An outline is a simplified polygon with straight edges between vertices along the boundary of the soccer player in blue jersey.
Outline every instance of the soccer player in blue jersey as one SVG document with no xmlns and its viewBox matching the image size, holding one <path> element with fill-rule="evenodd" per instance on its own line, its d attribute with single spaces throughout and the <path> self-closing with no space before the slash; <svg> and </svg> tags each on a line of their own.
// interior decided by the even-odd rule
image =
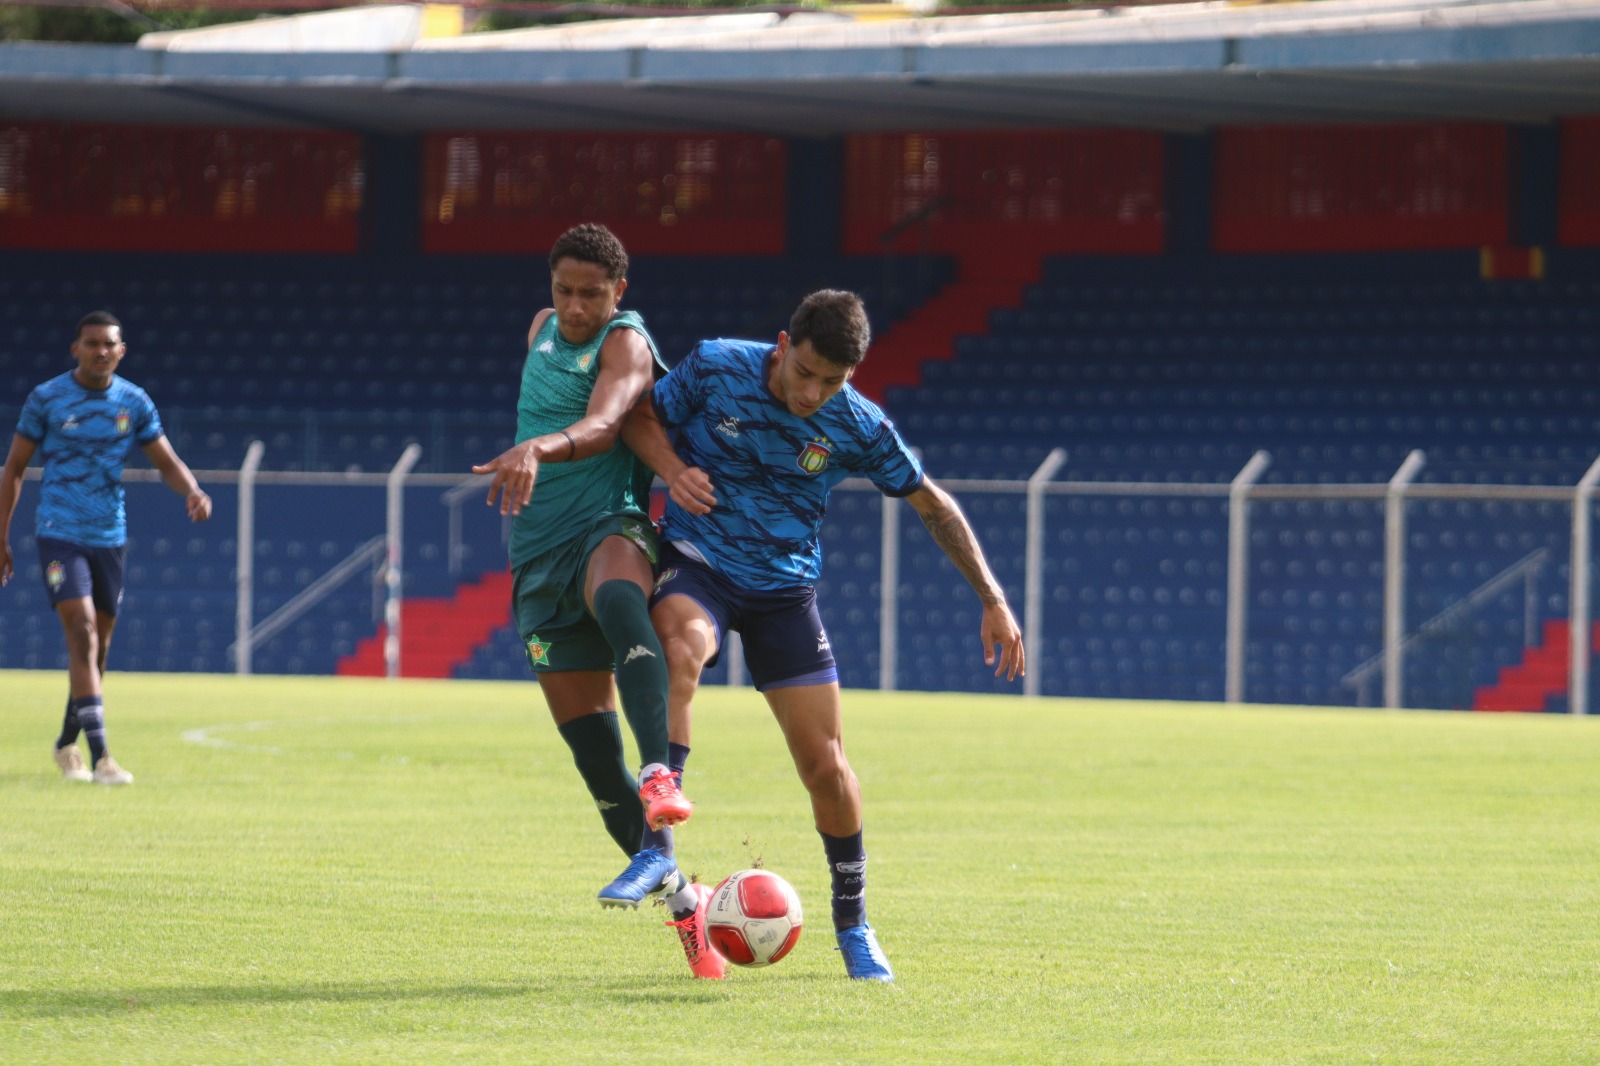
<svg viewBox="0 0 1600 1066">
<path fill-rule="evenodd" d="M 831 645 L 817 612 L 815 584 L 821 570 L 819 530 L 831 487 L 850 475 L 869 477 L 885 495 L 905 498 L 984 604 L 980 632 L 985 662 L 1012 679 L 1024 671 L 1022 634 L 966 518 L 952 498 L 929 479 L 880 408 L 847 385 L 869 344 L 869 326 L 860 298 L 851 293 L 826 289 L 806 297 L 774 344 L 736 340 L 704 340 L 635 407 L 623 432 L 627 442 L 668 484 L 669 499 L 662 525 L 663 554 L 651 613 L 669 664 L 672 735 L 680 773 L 688 752 L 692 700 L 703 668 L 715 661 L 728 630 L 739 630 L 752 679 L 774 712 L 810 800 L 832 876 L 832 915 L 847 974 L 858 979 L 893 981 L 893 973 L 865 913 L 865 856 L 860 788 L 843 750 L 840 687 Z"/>
<path fill-rule="evenodd" d="M 41 496 L 36 515 L 36 543 L 47 593 L 64 629 L 68 651 L 69 700 L 53 756 L 65 779 L 113 785 L 130 784 L 134 778 L 108 753 L 102 685 L 109 646 L 123 594 L 126 533 L 122 472 L 130 447 L 137 442 L 168 487 L 185 498 L 186 513 L 194 522 L 210 518 L 212 502 L 166 439 L 157 410 L 145 391 L 115 374 L 126 351 L 119 321 L 107 312 L 92 312 L 80 321 L 71 351 L 78 367 L 36 387 L 25 402 L 0 479 L 0 584 L 8 583 L 15 569 L 8 534 L 27 466 L 37 451 L 43 464 Z M 81 731 L 89 747 L 91 771 L 85 767 L 76 742 Z"/>
<path fill-rule="evenodd" d="M 648 514 L 649 472 L 619 440 L 623 419 L 664 368 L 638 314 L 618 309 L 627 285 L 628 256 L 619 240 L 604 226 L 586 223 L 561 234 L 549 253 L 553 307 L 538 312 L 531 325 L 523 371 L 515 446 L 473 472 L 493 475 L 487 501 L 513 517 L 509 552 L 514 578 L 512 614 L 553 719 L 614 841 L 631 859 L 624 872 L 598 892 L 601 906 L 635 907 L 650 893 L 664 893 L 692 970 L 699 976 L 721 977 L 723 963 L 705 940 L 703 916 L 708 887 L 687 882 L 675 863 L 672 826 L 689 818 L 692 808 L 669 769 L 667 670 L 647 606 L 658 542 Z M 637 781 L 625 759 L 614 692 L 620 692 L 622 707 L 636 741 L 642 766 Z"/>
</svg>

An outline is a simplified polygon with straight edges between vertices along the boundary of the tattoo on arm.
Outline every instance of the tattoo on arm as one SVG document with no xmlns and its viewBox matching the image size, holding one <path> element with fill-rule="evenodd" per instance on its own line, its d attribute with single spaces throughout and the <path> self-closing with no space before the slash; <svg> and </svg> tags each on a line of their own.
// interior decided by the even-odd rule
<svg viewBox="0 0 1600 1066">
<path fill-rule="evenodd" d="M 920 516 L 935 542 L 951 560 L 977 593 L 984 606 L 1004 603 L 1004 595 L 989 570 L 980 547 L 965 517 L 956 505 L 952 504 L 933 508 Z"/>
</svg>

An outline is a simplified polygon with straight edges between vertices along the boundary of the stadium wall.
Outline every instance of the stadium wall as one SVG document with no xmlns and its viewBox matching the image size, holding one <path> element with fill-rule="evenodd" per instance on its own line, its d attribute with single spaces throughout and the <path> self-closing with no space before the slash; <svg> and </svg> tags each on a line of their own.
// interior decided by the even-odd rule
<svg viewBox="0 0 1600 1066">
<path fill-rule="evenodd" d="M 1554 130 L 1475 123 L 1227 128 L 1192 137 L 1109 130 L 945 131 L 860 135 L 820 142 L 712 133 L 521 133 L 466 131 L 414 137 L 287 130 L 9 123 L 0 127 L 0 247 L 15 249 L 408 254 L 526 254 L 578 220 L 605 220 L 639 255 L 936 254 L 991 261 L 1047 255 L 1333 252 L 1600 243 L 1600 117 L 1573 117 Z"/>
</svg>

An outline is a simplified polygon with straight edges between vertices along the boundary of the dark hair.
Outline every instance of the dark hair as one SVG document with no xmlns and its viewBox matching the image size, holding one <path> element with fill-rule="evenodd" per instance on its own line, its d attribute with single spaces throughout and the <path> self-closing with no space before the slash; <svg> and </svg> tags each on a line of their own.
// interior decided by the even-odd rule
<svg viewBox="0 0 1600 1066">
<path fill-rule="evenodd" d="M 78 323 L 75 333 L 74 341 L 80 339 L 84 328 L 91 326 L 107 326 L 121 329 L 122 324 L 115 316 L 108 312 L 100 310 L 87 313 Z"/>
<path fill-rule="evenodd" d="M 626 277 L 629 262 L 627 254 L 620 240 L 605 226 L 595 223 L 584 223 L 567 230 L 554 243 L 549 256 L 549 266 L 553 272 L 561 258 L 571 258 L 603 267 L 606 271 L 608 279 L 615 281 Z"/>
<path fill-rule="evenodd" d="M 863 303 L 855 293 L 838 290 L 821 290 L 807 296 L 792 316 L 788 331 L 791 344 L 796 345 L 809 341 L 818 356 L 841 367 L 854 367 L 862 361 L 870 343 L 870 327 Z"/>
</svg>

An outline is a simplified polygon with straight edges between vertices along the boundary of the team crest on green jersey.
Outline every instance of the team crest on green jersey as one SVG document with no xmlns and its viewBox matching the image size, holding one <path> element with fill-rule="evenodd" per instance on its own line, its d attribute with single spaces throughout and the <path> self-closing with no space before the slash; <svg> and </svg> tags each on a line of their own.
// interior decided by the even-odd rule
<svg viewBox="0 0 1600 1066">
<path fill-rule="evenodd" d="M 535 634 L 527 641 L 527 652 L 531 666 L 537 667 L 550 665 L 548 650 L 551 645 L 545 642 L 541 642 Z"/>
<path fill-rule="evenodd" d="M 799 454 L 797 461 L 800 468 L 810 474 L 818 474 L 826 468 L 831 451 L 829 446 L 830 442 L 825 438 L 817 438 L 810 441 Z"/>
</svg>

